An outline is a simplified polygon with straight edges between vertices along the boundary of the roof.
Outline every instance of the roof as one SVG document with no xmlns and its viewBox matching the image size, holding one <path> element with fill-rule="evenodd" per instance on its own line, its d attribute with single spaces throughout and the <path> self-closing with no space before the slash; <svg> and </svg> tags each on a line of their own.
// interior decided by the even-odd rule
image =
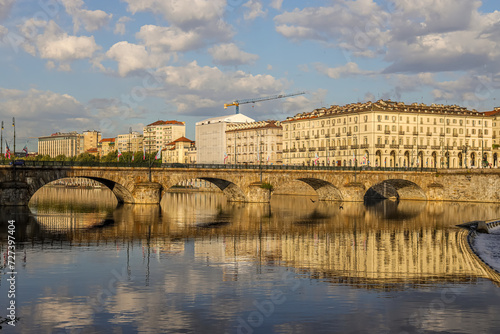
<svg viewBox="0 0 500 334">
<path fill-rule="evenodd" d="M 275 128 L 282 129 L 282 126 L 281 126 L 279 121 L 273 120 L 269 120 L 265 121 L 261 121 L 249 123 L 241 124 L 235 124 L 229 125 L 227 131 L 226 129 L 226 133 L 229 132 L 234 132 L 241 131 L 258 129 L 267 128 Z"/>
<path fill-rule="evenodd" d="M 181 137 L 167 144 L 168 145 L 172 145 L 178 142 L 187 142 L 192 144 L 195 142 L 185 137 Z"/>
<path fill-rule="evenodd" d="M 495 116 L 499 114 L 500 114 L 500 107 L 498 107 L 493 110 L 494 111 L 490 111 L 483 113 L 487 116 Z"/>
<path fill-rule="evenodd" d="M 116 139 L 117 138 L 104 138 L 102 139 L 101 139 L 100 143 L 107 142 L 114 143 Z"/>
<path fill-rule="evenodd" d="M 196 126 L 205 125 L 215 123 L 246 123 L 255 122 L 255 120 L 242 114 L 233 114 L 231 115 L 221 116 L 207 119 L 196 123 Z"/>
<path fill-rule="evenodd" d="M 299 120 L 331 116 L 341 114 L 349 114 L 362 112 L 379 111 L 395 112 L 418 113 L 452 114 L 461 115 L 480 116 L 484 116 L 486 113 L 480 113 L 475 110 L 468 110 L 467 108 L 456 105 L 440 105 L 434 104 L 428 105 L 416 103 L 413 103 L 409 105 L 402 102 L 397 102 L 389 100 L 381 100 L 374 102 L 358 103 L 354 103 L 342 106 L 333 105 L 328 108 L 320 108 L 310 112 L 297 114 L 292 117 L 288 117 L 284 122 L 299 121 Z"/>
<path fill-rule="evenodd" d="M 186 125 L 184 124 L 186 123 L 173 120 L 167 121 L 159 120 L 157 121 L 147 125 L 147 127 L 151 126 L 168 125 Z"/>
</svg>

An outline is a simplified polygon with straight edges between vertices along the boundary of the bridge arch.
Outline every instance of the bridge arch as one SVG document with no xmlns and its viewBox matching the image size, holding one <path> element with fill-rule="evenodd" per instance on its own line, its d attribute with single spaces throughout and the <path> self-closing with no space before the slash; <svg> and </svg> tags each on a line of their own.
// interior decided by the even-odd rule
<svg viewBox="0 0 500 334">
<path fill-rule="evenodd" d="M 223 192 L 226 197 L 228 201 L 237 202 L 243 202 L 247 201 L 247 197 L 242 189 L 235 183 L 233 181 L 222 178 L 203 176 L 197 175 L 191 178 L 181 177 L 175 178 L 171 180 L 168 185 L 163 185 L 165 190 L 169 189 L 174 186 L 179 184 L 184 181 L 196 179 L 205 181 L 209 182 L 214 185 Z"/>
<path fill-rule="evenodd" d="M 407 180 L 401 179 L 389 179 L 376 184 L 368 189 L 365 194 L 364 199 L 367 200 L 380 200 L 384 199 L 407 200 L 426 200 L 427 197 L 423 189 L 415 183 Z"/>
<path fill-rule="evenodd" d="M 315 190 L 318 195 L 318 199 L 321 201 L 342 201 L 343 197 L 341 191 L 331 183 L 321 179 L 313 178 L 298 178 L 297 180 L 301 181 L 307 184 Z"/>
<path fill-rule="evenodd" d="M 28 185 L 28 194 L 29 196 L 28 201 L 33 197 L 36 192 L 44 186 L 52 182 L 65 178 L 81 178 L 90 179 L 98 182 L 102 184 L 111 190 L 116 197 L 119 203 L 134 203 L 134 198 L 132 192 L 125 186 L 113 180 L 96 177 L 92 177 L 84 176 L 73 177 L 57 173 L 47 173 L 36 178 L 29 178 L 26 180 Z"/>
</svg>

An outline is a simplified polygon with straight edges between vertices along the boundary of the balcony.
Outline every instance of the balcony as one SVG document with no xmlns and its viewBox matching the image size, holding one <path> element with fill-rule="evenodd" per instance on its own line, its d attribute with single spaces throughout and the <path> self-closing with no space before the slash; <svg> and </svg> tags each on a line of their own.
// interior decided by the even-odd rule
<svg viewBox="0 0 500 334">
<path fill-rule="evenodd" d="M 294 149 L 290 149 L 291 154 L 292 153 L 297 151 L 297 149 L 293 148 Z"/>
<path fill-rule="evenodd" d="M 399 131 L 398 134 L 401 135 L 405 135 L 405 131 Z"/>
<path fill-rule="evenodd" d="M 340 146 L 339 149 L 342 150 L 347 150 L 348 148 L 348 146 Z"/>
<path fill-rule="evenodd" d="M 319 136 L 317 133 L 315 136 L 314 134 L 314 138 L 317 138 L 315 139 L 319 138 Z"/>
<path fill-rule="evenodd" d="M 423 150 L 427 149 L 428 146 L 426 145 L 418 145 L 417 148 L 419 150 Z"/>
<path fill-rule="evenodd" d="M 465 136 L 467 137 L 471 137 L 472 136 L 468 133 L 467 132 Z"/>
<path fill-rule="evenodd" d="M 440 133 L 440 136 L 444 137 L 445 135 L 445 133 Z"/>
<path fill-rule="evenodd" d="M 492 136 L 492 139 L 496 139 L 497 137 L 494 133 Z"/>
<path fill-rule="evenodd" d="M 309 151 L 316 151 L 316 148 L 309 148 Z"/>
<path fill-rule="evenodd" d="M 483 138 L 483 134 L 478 134 L 479 139 L 480 138 Z"/>
<path fill-rule="evenodd" d="M 415 145 L 404 145 L 404 149 L 413 149 L 413 146 Z"/>
<path fill-rule="evenodd" d="M 296 140 L 300 140 L 300 136 L 296 136 L 295 138 Z"/>
<path fill-rule="evenodd" d="M 390 147 L 392 149 L 399 149 L 399 145 L 395 144 L 391 144 Z"/>
<path fill-rule="evenodd" d="M 327 149 L 324 147 L 320 147 L 319 146 L 318 151 L 324 151 Z"/>
<path fill-rule="evenodd" d="M 391 133 L 391 131 L 389 130 L 385 130 L 384 132 L 385 134 L 390 135 Z"/>
<path fill-rule="evenodd" d="M 310 137 L 311 136 L 307 135 L 305 137 L 306 141 L 308 139 L 310 139 Z"/>
<path fill-rule="evenodd" d="M 329 138 L 330 136 L 330 134 L 325 134 L 325 138 Z"/>
<path fill-rule="evenodd" d="M 360 147 L 357 145 L 351 145 L 351 149 L 357 149 Z"/>
<path fill-rule="evenodd" d="M 335 135 L 336 137 L 340 137 L 340 133 L 336 133 Z"/>
<path fill-rule="evenodd" d="M 306 152 L 306 148 L 301 148 L 300 147 L 299 152 Z"/>
<path fill-rule="evenodd" d="M 458 137 L 458 134 L 457 133 L 453 133 L 452 137 L 453 136 L 454 137 Z"/>
<path fill-rule="evenodd" d="M 369 147 L 369 145 L 367 144 L 364 144 L 360 145 L 360 148 L 363 149 L 368 149 Z"/>
<path fill-rule="evenodd" d="M 431 149 L 434 150 L 439 150 L 442 148 L 439 146 L 431 146 Z"/>
<path fill-rule="evenodd" d="M 283 152 L 283 153 L 287 153 L 290 151 L 288 149 L 284 149 Z"/>
<path fill-rule="evenodd" d="M 432 133 L 430 132 L 426 132 L 426 136 L 432 136 Z"/>
<path fill-rule="evenodd" d="M 375 148 L 385 148 L 386 145 L 384 144 L 375 144 Z"/>
<path fill-rule="evenodd" d="M 413 133 L 411 133 L 415 136 L 418 136 L 419 134 L 419 132 L 417 131 L 413 131 Z"/>
<path fill-rule="evenodd" d="M 352 132 L 347 132 L 347 136 L 351 136 L 352 134 Z"/>
</svg>

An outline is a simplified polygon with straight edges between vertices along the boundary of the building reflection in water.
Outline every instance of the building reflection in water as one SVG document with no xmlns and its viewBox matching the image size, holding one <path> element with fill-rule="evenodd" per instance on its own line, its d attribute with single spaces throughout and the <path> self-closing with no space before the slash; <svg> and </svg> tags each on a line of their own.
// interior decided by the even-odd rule
<svg viewBox="0 0 500 334">
<path fill-rule="evenodd" d="M 270 204 L 230 203 L 220 194 L 182 192 L 166 194 L 160 205 L 123 205 L 115 207 L 116 201 L 111 193 L 100 190 L 79 190 L 43 189 L 33 200 L 31 209 L 36 219 L 26 231 L 26 238 L 50 240 L 51 236 L 66 241 L 65 247 L 75 247 L 103 242 L 120 244 L 122 248 L 131 243 L 140 243 L 147 253 L 156 257 L 184 254 L 187 243 L 193 242 L 192 251 L 195 259 L 223 267 L 223 280 L 238 280 L 238 268 L 244 268 L 245 264 L 272 265 L 290 267 L 308 273 L 315 278 L 368 288 L 397 289 L 405 285 L 446 282 L 470 282 L 487 275 L 465 248 L 460 230 L 454 226 L 461 222 L 453 219 L 472 220 L 499 216 L 498 206 L 482 204 L 479 212 L 477 204 L 461 204 L 434 202 L 401 202 L 385 201 L 373 204 L 356 203 L 312 202 L 306 197 L 275 196 Z"/>
</svg>

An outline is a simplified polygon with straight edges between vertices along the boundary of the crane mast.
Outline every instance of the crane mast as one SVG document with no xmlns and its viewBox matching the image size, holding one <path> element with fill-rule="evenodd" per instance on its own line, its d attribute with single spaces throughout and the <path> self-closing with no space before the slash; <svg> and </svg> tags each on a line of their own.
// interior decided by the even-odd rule
<svg viewBox="0 0 500 334">
<path fill-rule="evenodd" d="M 236 108 L 236 114 L 239 114 L 239 105 L 242 104 L 254 103 L 258 102 L 271 100 L 285 98 L 293 96 L 302 95 L 306 93 L 307 92 L 295 92 L 297 93 L 285 94 L 281 94 L 270 96 L 257 98 L 249 99 L 236 100 L 231 103 L 225 104 L 224 105 L 224 109 L 226 109 L 231 106 L 235 106 Z"/>
</svg>

